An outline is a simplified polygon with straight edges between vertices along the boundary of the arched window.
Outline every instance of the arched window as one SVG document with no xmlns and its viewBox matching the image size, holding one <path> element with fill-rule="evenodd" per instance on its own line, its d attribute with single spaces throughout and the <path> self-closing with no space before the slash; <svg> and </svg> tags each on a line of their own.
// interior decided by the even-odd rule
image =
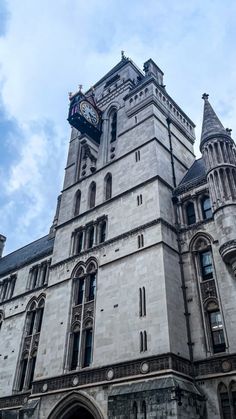
<svg viewBox="0 0 236 419">
<path fill-rule="evenodd" d="M 105 200 L 107 200 L 111 198 L 112 196 L 112 175 L 109 173 L 108 173 L 105 178 Z"/>
<path fill-rule="evenodd" d="M 75 217 L 77 214 L 78 216 L 80 212 L 81 196 L 81 192 L 79 189 L 76 193 L 75 198 L 75 206 L 74 213 Z"/>
<path fill-rule="evenodd" d="M 72 313 L 71 330 L 69 346 L 68 368 L 72 370 L 78 368 L 88 367 L 92 361 L 93 328 L 94 303 L 96 295 L 96 288 L 97 266 L 95 260 L 90 260 L 86 265 L 80 264 L 75 273 L 74 284 L 74 304 L 72 307 Z"/>
<path fill-rule="evenodd" d="M 224 335 L 222 318 L 218 305 L 214 302 L 212 302 L 208 304 L 207 308 L 207 312 L 212 343 L 212 348 L 214 353 L 224 352 L 226 348 Z"/>
<path fill-rule="evenodd" d="M 133 410 L 132 408 L 133 412 L 133 418 L 136 419 L 137 419 L 138 415 L 138 410 L 136 401 L 134 401 L 133 406 Z"/>
<path fill-rule="evenodd" d="M 110 142 L 112 142 L 116 141 L 117 135 L 117 111 L 115 110 L 111 113 L 110 118 Z"/>
<path fill-rule="evenodd" d="M 26 324 L 26 334 L 28 335 L 32 335 L 34 330 L 35 319 L 36 315 L 36 302 L 32 302 L 32 303 L 29 308 L 27 315 Z"/>
<path fill-rule="evenodd" d="M 45 301 L 43 297 L 39 302 L 38 305 L 36 320 L 36 333 L 39 333 L 41 330 L 43 316 L 44 310 Z"/>
<path fill-rule="evenodd" d="M 75 297 L 74 302 L 75 300 L 75 305 L 79 305 L 82 304 L 84 296 L 85 286 L 85 273 L 82 267 L 80 268 L 79 268 L 76 274 L 75 281 Z"/>
<path fill-rule="evenodd" d="M 19 391 L 26 390 L 32 387 L 32 383 L 34 378 L 35 364 L 36 366 L 37 349 L 34 345 L 37 339 L 37 342 L 39 339 L 43 316 L 45 300 L 43 295 L 39 300 L 39 301 L 35 299 L 30 305 L 26 317 L 25 330 L 24 341 L 22 347 L 24 348 L 28 347 L 33 348 L 31 354 L 27 351 L 23 351 L 21 356 L 20 369 L 19 375 L 17 379 L 17 386 Z M 37 333 L 37 338 L 35 336 Z"/>
<path fill-rule="evenodd" d="M 231 419 L 231 413 L 229 397 L 228 391 L 226 386 L 222 383 L 220 383 L 218 389 L 219 398 L 221 415 L 222 419 Z"/>
<path fill-rule="evenodd" d="M 96 273 L 94 272 L 89 275 L 89 286 L 88 301 L 94 300 L 95 296 L 96 286 Z"/>
<path fill-rule="evenodd" d="M 189 202 L 186 206 L 186 212 L 187 220 L 187 224 L 190 225 L 194 224 L 196 221 L 195 211 L 193 202 Z"/>
<path fill-rule="evenodd" d="M 88 204 L 90 210 L 92 208 L 95 207 L 96 197 L 96 184 L 97 183 L 93 182 L 90 184 L 89 191 L 89 197 Z"/>
<path fill-rule="evenodd" d="M 142 413 L 142 417 L 143 419 L 147 419 L 147 412 L 146 403 L 144 400 L 142 403 L 142 407 L 141 411 Z"/>
<path fill-rule="evenodd" d="M 203 217 L 204 220 L 212 217 L 212 212 L 210 200 L 209 196 L 204 196 L 201 202 L 202 213 Z"/>
</svg>

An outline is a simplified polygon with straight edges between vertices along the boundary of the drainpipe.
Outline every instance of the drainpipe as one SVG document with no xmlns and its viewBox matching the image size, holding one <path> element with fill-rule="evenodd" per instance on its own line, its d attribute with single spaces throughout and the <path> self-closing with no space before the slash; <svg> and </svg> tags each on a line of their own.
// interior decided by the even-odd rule
<svg viewBox="0 0 236 419">
<path fill-rule="evenodd" d="M 168 116 L 166 120 L 167 122 L 168 130 L 169 144 L 171 156 L 172 175 L 173 185 L 175 187 L 177 186 L 176 183 L 175 169 L 174 164 L 173 150 L 172 145 L 171 129 L 170 128 L 171 120 Z"/>
<path fill-rule="evenodd" d="M 184 313 L 186 321 L 187 337 L 187 341 L 189 352 L 189 356 L 191 364 L 191 367 L 193 379 L 195 381 L 194 365 L 193 360 L 193 347 L 194 343 L 192 341 L 190 323 L 190 314 L 188 310 L 187 295 L 186 291 L 187 287 L 185 281 L 183 265 L 184 264 L 181 251 L 180 230 L 178 219 L 177 206 L 178 199 L 175 195 L 172 199 L 174 206 L 175 220 L 175 224 L 177 232 L 177 241 L 179 257 L 180 272 L 181 278 L 181 286 L 183 295 L 184 305 Z"/>
</svg>

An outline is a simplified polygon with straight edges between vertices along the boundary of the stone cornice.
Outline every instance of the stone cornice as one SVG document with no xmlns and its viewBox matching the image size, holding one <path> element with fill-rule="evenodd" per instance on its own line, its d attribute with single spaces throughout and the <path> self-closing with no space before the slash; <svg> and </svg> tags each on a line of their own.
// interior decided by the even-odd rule
<svg viewBox="0 0 236 419">
<path fill-rule="evenodd" d="M 179 186 L 174 190 L 173 195 L 176 196 L 180 195 L 190 190 L 202 185 L 207 184 L 207 177 L 205 176 L 200 176 L 202 177 L 198 177 L 187 183 Z"/>
</svg>

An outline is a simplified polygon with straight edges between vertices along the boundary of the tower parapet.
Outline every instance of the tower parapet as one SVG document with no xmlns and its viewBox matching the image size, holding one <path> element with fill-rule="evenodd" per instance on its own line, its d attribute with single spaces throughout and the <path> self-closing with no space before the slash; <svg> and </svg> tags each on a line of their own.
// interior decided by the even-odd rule
<svg viewBox="0 0 236 419">
<path fill-rule="evenodd" d="M 212 204 L 212 209 L 219 234 L 220 249 L 220 253 L 225 263 L 230 264 L 236 276 L 236 151 L 235 144 L 231 136 L 231 130 L 224 128 L 209 102 L 207 94 L 203 94 L 204 104 L 204 109 L 200 149 L 202 153 L 207 172 L 207 176 Z"/>
</svg>

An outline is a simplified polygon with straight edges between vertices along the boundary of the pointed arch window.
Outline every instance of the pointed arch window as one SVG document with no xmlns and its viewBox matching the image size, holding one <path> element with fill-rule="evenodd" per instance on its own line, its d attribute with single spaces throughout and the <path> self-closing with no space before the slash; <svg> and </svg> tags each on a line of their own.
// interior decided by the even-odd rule
<svg viewBox="0 0 236 419">
<path fill-rule="evenodd" d="M 195 211 L 193 202 L 189 202 L 186 206 L 186 212 L 187 220 L 187 224 L 190 225 L 194 224 L 196 221 Z"/>
<path fill-rule="evenodd" d="M 105 178 L 105 200 L 107 200 L 111 198 L 112 196 L 112 177 L 111 173 L 108 173 Z"/>
<path fill-rule="evenodd" d="M 16 386 L 19 391 L 26 390 L 32 387 L 32 381 L 33 383 L 36 362 L 37 354 L 37 350 L 38 346 L 35 346 L 35 342 L 39 340 L 42 322 L 45 302 L 45 298 L 41 297 L 39 301 L 35 299 L 30 305 L 26 317 L 24 333 L 20 366 L 19 374 L 17 377 L 17 381 Z M 29 347 L 31 348 L 31 352 L 24 349 Z"/>
<path fill-rule="evenodd" d="M 72 307 L 72 319 L 69 346 L 69 352 L 67 368 L 71 370 L 90 366 L 92 359 L 93 333 L 94 302 L 96 295 L 96 288 L 97 266 L 95 260 L 91 260 L 89 263 L 80 265 L 75 274 L 74 281 L 73 291 L 75 295 L 73 299 L 74 303 Z"/>
<path fill-rule="evenodd" d="M 117 111 L 115 110 L 112 111 L 110 118 L 110 142 L 112 142 L 116 141 L 117 135 Z"/>
<path fill-rule="evenodd" d="M 81 196 L 81 192 L 79 189 L 76 193 L 75 198 L 75 206 L 74 213 L 75 217 L 77 214 L 78 216 L 80 212 Z"/>
<path fill-rule="evenodd" d="M 204 220 L 212 217 L 212 213 L 211 204 L 209 196 L 204 196 L 201 202 L 202 213 L 203 217 Z"/>
<path fill-rule="evenodd" d="M 92 182 L 89 188 L 89 202 L 88 200 L 89 205 L 89 209 L 93 208 L 94 206 L 95 208 L 96 196 L 96 183 L 94 182 Z"/>
<path fill-rule="evenodd" d="M 231 412 L 230 405 L 229 394 L 226 386 L 222 383 L 221 383 L 218 388 L 219 398 L 220 403 L 221 417 L 224 419 L 231 419 Z"/>
</svg>

